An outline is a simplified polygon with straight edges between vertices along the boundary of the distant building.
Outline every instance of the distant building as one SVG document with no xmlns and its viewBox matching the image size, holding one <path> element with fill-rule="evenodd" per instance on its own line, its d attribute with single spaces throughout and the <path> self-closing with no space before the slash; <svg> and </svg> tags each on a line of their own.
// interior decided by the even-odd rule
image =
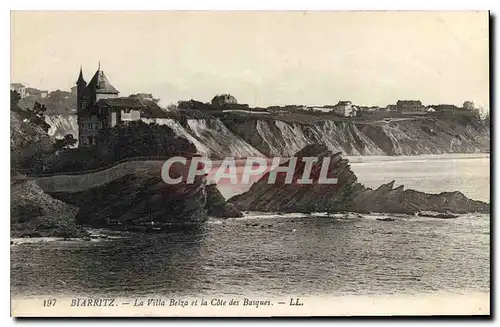
<svg viewBox="0 0 500 327">
<path fill-rule="evenodd" d="M 150 118 L 161 117 L 164 113 L 162 109 L 153 101 L 136 98 L 124 97 L 118 97 L 119 92 L 110 82 L 104 73 L 99 67 L 88 84 L 83 78 L 83 74 L 81 68 L 77 82 L 77 118 L 79 130 L 79 147 L 95 145 L 97 141 L 97 136 L 100 130 L 112 127 L 119 124 L 127 124 L 128 122 L 141 120 L 143 118 Z"/>
<path fill-rule="evenodd" d="M 471 101 L 465 101 L 463 104 L 463 108 L 467 110 L 474 110 L 475 108 L 475 106 L 473 102 Z"/>
<path fill-rule="evenodd" d="M 21 99 L 25 98 L 26 96 L 26 88 L 23 84 L 19 83 L 11 83 L 10 85 L 10 89 L 11 91 L 15 91 L 20 94 Z"/>
<path fill-rule="evenodd" d="M 238 103 L 235 97 L 229 94 L 224 94 L 220 95 L 216 95 L 211 101 L 212 107 L 216 109 L 222 109 L 229 106 L 226 105 L 231 105 L 238 104 Z"/>
<path fill-rule="evenodd" d="M 425 114 L 427 109 L 423 106 L 421 101 L 415 100 L 398 100 L 396 104 L 397 110 L 399 113 L 406 114 Z"/>
<path fill-rule="evenodd" d="M 26 97 L 30 97 L 42 99 L 46 98 L 48 95 L 48 91 L 46 90 L 41 90 L 34 88 L 27 87 L 26 90 Z"/>
<path fill-rule="evenodd" d="M 457 112 L 460 108 L 455 105 L 447 104 L 441 104 L 437 105 L 432 105 L 432 109 L 433 108 L 437 111 L 435 112 L 448 113 L 453 113 Z"/>
<path fill-rule="evenodd" d="M 369 106 L 371 107 L 365 106 L 360 106 L 357 108 L 357 112 L 361 114 L 369 114 L 374 113 L 380 111 L 380 108 L 377 106 Z"/>
<path fill-rule="evenodd" d="M 334 106 L 333 107 L 333 112 L 334 112 L 339 115 L 346 116 L 344 117 L 349 117 L 353 115 L 353 106 L 351 102 L 352 101 L 340 101 Z"/>
<path fill-rule="evenodd" d="M 391 104 L 389 106 L 388 104 L 385 108 L 385 111 L 392 112 L 396 112 L 397 110 L 397 105 Z"/>
<path fill-rule="evenodd" d="M 332 112 L 335 106 L 330 106 L 327 105 L 323 106 L 308 106 L 303 110 L 308 110 L 312 112 L 323 112 L 325 113 Z"/>
</svg>

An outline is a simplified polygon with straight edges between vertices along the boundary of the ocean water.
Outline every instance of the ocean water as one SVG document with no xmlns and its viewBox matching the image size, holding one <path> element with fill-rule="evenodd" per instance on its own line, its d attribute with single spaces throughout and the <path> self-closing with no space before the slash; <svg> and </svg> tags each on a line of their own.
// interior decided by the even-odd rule
<svg viewBox="0 0 500 327">
<path fill-rule="evenodd" d="M 185 230 L 154 234 L 124 233 L 108 239 L 88 241 L 21 242 L 11 246 L 11 287 L 13 295 L 38 295 L 139 296 L 262 295 L 299 295 L 318 296 L 435 294 L 444 292 L 453 294 L 486 293 L 490 291 L 490 215 L 463 215 L 456 219 L 439 219 L 394 215 L 395 221 L 379 221 L 377 215 L 337 214 L 281 214 L 246 212 L 244 218 L 227 220 L 211 219 L 205 224 Z M 489 201 L 489 156 L 478 156 L 427 158 L 353 158 L 352 168 L 358 175 L 360 181 L 371 187 L 395 179 L 397 185 L 402 184 L 420 190 L 436 192 L 458 190 L 475 199 Z"/>
</svg>

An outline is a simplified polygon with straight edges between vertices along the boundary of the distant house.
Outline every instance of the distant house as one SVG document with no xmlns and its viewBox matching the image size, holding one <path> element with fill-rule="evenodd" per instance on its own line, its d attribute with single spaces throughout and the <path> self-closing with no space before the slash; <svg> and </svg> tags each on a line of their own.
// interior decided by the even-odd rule
<svg viewBox="0 0 500 327">
<path fill-rule="evenodd" d="M 451 114 L 456 115 L 475 116 L 479 114 L 479 110 L 474 108 L 475 109 L 470 109 L 473 107 L 473 103 L 466 104 L 464 103 L 463 107 L 459 107 L 455 105 L 449 104 L 445 104 L 435 105 L 431 106 L 436 110 L 436 112 L 440 114 L 447 115 Z"/>
<path fill-rule="evenodd" d="M 369 106 L 371 107 L 365 106 L 360 106 L 357 108 L 357 112 L 360 114 L 369 114 L 374 113 L 380 111 L 380 108 L 377 106 Z"/>
<path fill-rule="evenodd" d="M 352 101 L 340 101 L 334 106 L 333 107 L 333 112 L 337 114 L 342 116 L 349 117 L 353 115 L 353 106 L 351 102 Z"/>
<path fill-rule="evenodd" d="M 19 83 L 11 83 L 10 85 L 10 89 L 11 91 L 15 91 L 20 94 L 21 99 L 25 98 L 27 96 L 26 93 L 26 88 L 23 84 Z"/>
<path fill-rule="evenodd" d="M 467 110 L 474 110 L 475 108 L 475 106 L 473 102 L 471 101 L 465 101 L 463 104 L 463 108 Z"/>
<path fill-rule="evenodd" d="M 397 110 L 397 105 L 391 104 L 389 106 L 388 104 L 385 108 L 385 111 L 390 112 L 396 112 Z"/>
<path fill-rule="evenodd" d="M 48 94 L 48 91 L 46 90 L 41 90 L 34 88 L 27 87 L 26 90 L 26 97 L 31 97 L 41 99 L 47 98 Z"/>
<path fill-rule="evenodd" d="M 435 112 L 446 113 L 453 113 L 457 112 L 460 108 L 455 105 L 449 104 L 441 104 L 437 105 L 432 105 L 432 109 L 433 108 L 437 111 Z"/>
<path fill-rule="evenodd" d="M 327 106 L 308 106 L 304 109 L 307 110 L 308 110 L 312 112 L 326 112 L 324 113 L 332 112 L 335 106 L 331 106 L 325 105 Z"/>
<path fill-rule="evenodd" d="M 238 103 L 235 97 L 229 94 L 224 94 L 220 95 L 216 95 L 211 101 L 212 107 L 215 109 L 223 109 L 224 107 L 228 107 L 228 105 L 233 105 L 238 104 Z"/>
<path fill-rule="evenodd" d="M 426 110 L 425 106 L 423 106 L 421 101 L 415 100 L 398 100 L 396 104 L 397 110 L 399 113 L 406 114 L 426 114 Z"/>
</svg>

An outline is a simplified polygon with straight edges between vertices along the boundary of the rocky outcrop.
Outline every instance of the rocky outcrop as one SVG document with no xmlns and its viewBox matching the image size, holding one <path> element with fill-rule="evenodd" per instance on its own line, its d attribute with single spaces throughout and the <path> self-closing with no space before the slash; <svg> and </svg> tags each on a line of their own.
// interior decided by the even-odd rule
<svg viewBox="0 0 500 327">
<path fill-rule="evenodd" d="M 14 237 L 21 237 L 28 236 L 32 237 L 39 236 L 72 237 L 77 237 L 85 233 L 75 223 L 75 217 L 78 211 L 76 207 L 63 202 L 48 195 L 33 181 L 13 181 L 11 185 L 11 235 Z"/>
<path fill-rule="evenodd" d="M 437 194 L 428 194 L 412 190 L 405 190 L 403 186 L 394 188 L 394 181 L 380 186 L 376 189 L 368 188 L 357 182 L 357 177 L 351 170 L 347 160 L 341 158 L 341 154 L 330 151 L 326 145 L 307 145 L 294 156 L 298 158 L 294 172 L 293 182 L 302 177 L 304 171 L 305 163 L 300 160 L 304 157 L 319 157 L 320 159 L 313 165 L 310 176 L 313 181 L 312 184 L 285 183 L 285 173 L 278 173 L 275 184 L 268 184 L 269 171 L 245 193 L 232 197 L 228 202 L 234 204 L 241 210 L 289 212 L 334 212 L 347 211 L 364 213 L 373 212 L 413 214 L 423 211 L 448 212 L 460 213 L 475 212 L 489 213 L 490 208 L 487 203 L 471 200 L 459 192 L 445 192 Z M 337 184 L 318 184 L 322 162 L 324 157 L 330 157 L 330 164 L 328 168 L 328 176 L 337 178 Z"/>
<path fill-rule="evenodd" d="M 210 216 L 222 218 L 234 218 L 243 217 L 242 212 L 237 209 L 233 204 L 227 203 L 224 197 L 217 188 L 216 184 L 211 184 L 206 186 L 207 197 L 206 210 L 208 215 Z"/>
<path fill-rule="evenodd" d="M 161 179 L 159 171 L 151 170 L 145 172 L 129 174 L 100 186 L 77 192 L 55 192 L 50 194 L 54 197 L 80 208 L 75 220 L 79 224 L 97 227 L 108 226 L 106 227 L 118 226 L 128 229 L 147 229 L 153 226 L 160 228 L 172 225 L 183 225 L 204 222 L 208 216 L 225 218 L 242 216 L 241 212 L 233 205 L 227 203 L 215 185 L 206 185 L 205 177 L 198 177 L 193 184 L 183 184 L 171 185 L 167 184 Z"/>
<path fill-rule="evenodd" d="M 16 237 L 76 237 L 85 235 L 84 231 L 75 224 L 75 216 L 79 209 L 52 197 L 46 193 L 37 185 L 35 181 L 25 180 L 24 172 L 42 166 L 44 161 L 52 152 L 53 138 L 47 134 L 40 123 L 39 117 L 30 112 L 17 110 L 10 112 L 10 142 L 11 166 L 10 203 L 11 215 L 11 236 Z"/>
<path fill-rule="evenodd" d="M 104 226 L 119 225 L 127 227 L 147 225 L 152 222 L 157 225 L 198 223 L 206 220 L 205 208 L 206 198 L 205 181 L 201 177 L 192 184 L 167 185 L 161 178 L 158 171 L 147 171 L 124 176 L 101 186 L 78 192 L 63 192 L 51 193 L 52 196 L 74 205 L 80 209 L 75 219 L 78 224 L 93 226 Z"/>
<path fill-rule="evenodd" d="M 78 127 L 77 118 L 76 114 L 64 114 L 66 115 L 58 114 L 52 115 L 45 115 L 45 121 L 50 125 L 50 129 L 48 131 L 49 135 L 55 138 L 62 138 L 66 135 L 71 134 L 78 141 Z M 74 145 L 77 146 L 78 142 Z"/>
</svg>

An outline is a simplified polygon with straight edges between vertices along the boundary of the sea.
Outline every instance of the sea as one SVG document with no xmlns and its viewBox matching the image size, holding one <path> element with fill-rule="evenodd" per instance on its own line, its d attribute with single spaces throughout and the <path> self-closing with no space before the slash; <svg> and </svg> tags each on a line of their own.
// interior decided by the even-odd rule
<svg viewBox="0 0 500 327">
<path fill-rule="evenodd" d="M 344 213 L 332 215 L 318 212 L 313 214 L 245 212 L 243 218 L 231 219 L 210 218 L 206 223 L 186 229 L 160 233 L 109 233 L 106 238 L 98 238 L 91 241 L 46 239 L 16 239 L 11 247 L 11 291 L 14 296 L 39 296 L 50 295 L 73 296 L 173 296 L 188 297 L 209 295 L 226 296 L 258 295 L 267 296 L 291 295 L 296 296 L 401 295 L 490 293 L 490 214 L 464 214 L 455 219 L 427 218 L 403 215 L 365 214 Z M 490 201 L 490 157 L 486 154 L 454 154 L 443 155 L 400 157 L 347 157 L 359 181 L 372 188 L 394 180 L 396 185 L 427 192 L 460 191 L 474 200 Z M 228 188 L 220 190 L 226 198 L 244 190 Z M 376 218 L 394 217 L 394 221 L 381 221 Z"/>
</svg>

